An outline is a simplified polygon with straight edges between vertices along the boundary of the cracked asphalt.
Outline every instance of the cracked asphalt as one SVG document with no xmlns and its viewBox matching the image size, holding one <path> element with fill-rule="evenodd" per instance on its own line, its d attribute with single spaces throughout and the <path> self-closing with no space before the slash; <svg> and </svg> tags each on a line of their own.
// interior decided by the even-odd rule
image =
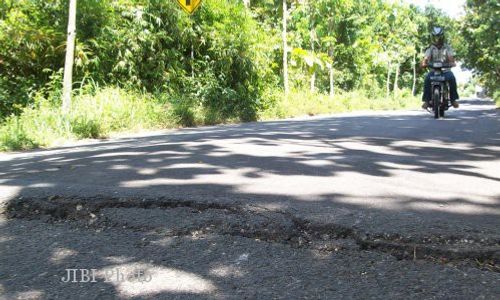
<svg viewBox="0 0 500 300">
<path fill-rule="evenodd" d="M 90 142 L 61 148 L 0 155 L 0 298 L 11 299 L 250 299 L 419 298 L 496 299 L 500 293 L 498 261 L 500 254 L 500 126 L 499 111 L 487 100 L 466 100 L 444 120 L 434 120 L 427 113 L 417 111 L 364 113 L 167 131 L 141 136 Z M 95 270 L 96 282 L 63 282 L 67 269 Z M 136 270 L 146 273 L 148 280 L 133 280 Z M 123 280 L 106 280 L 106 274 L 123 275 Z"/>
</svg>

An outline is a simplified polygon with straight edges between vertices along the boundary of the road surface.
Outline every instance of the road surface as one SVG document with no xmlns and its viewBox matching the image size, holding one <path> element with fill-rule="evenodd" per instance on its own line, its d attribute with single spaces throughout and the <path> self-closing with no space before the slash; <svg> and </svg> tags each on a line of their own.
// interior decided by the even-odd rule
<svg viewBox="0 0 500 300">
<path fill-rule="evenodd" d="M 421 111 L 352 113 L 333 116 L 176 130 L 149 135 L 103 141 L 49 150 L 0 155 L 0 198 L 3 212 L 0 224 L 0 292 L 10 298 L 66 298 L 76 293 L 89 298 L 137 297 L 190 298 L 306 298 L 317 299 L 375 297 L 495 298 L 499 293 L 500 221 L 500 114 L 490 101 L 466 100 L 459 110 L 450 111 L 446 119 L 434 120 L 431 115 Z M 99 272 L 97 283 L 66 283 L 61 279 L 68 268 L 95 269 Z M 116 281 L 104 282 L 103 272 L 130 272 L 143 269 L 153 279 L 148 282 Z"/>
</svg>

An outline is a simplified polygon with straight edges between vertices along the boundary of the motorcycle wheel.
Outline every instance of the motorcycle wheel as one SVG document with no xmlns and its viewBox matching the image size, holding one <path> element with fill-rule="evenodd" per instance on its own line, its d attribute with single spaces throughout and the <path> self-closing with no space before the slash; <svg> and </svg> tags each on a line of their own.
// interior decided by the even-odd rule
<svg viewBox="0 0 500 300">
<path fill-rule="evenodd" d="M 434 118 L 437 119 L 440 117 L 441 106 L 440 99 L 440 89 L 437 87 L 435 87 L 433 93 L 433 104 Z"/>
</svg>

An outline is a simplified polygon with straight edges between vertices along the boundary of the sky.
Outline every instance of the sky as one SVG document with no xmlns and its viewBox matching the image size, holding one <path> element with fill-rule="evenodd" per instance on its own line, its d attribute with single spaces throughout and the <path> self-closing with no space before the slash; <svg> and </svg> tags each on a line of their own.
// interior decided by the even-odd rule
<svg viewBox="0 0 500 300">
<path fill-rule="evenodd" d="M 451 18 L 457 18 L 465 14 L 464 10 L 465 0 L 403 0 L 408 3 L 414 4 L 423 8 L 429 4 L 441 9 L 448 14 Z M 459 67 L 452 68 L 452 70 L 456 77 L 459 84 L 468 82 L 472 76 L 471 72 L 467 70 L 463 70 Z"/>
<path fill-rule="evenodd" d="M 464 13 L 464 8 L 465 0 L 403 0 L 408 3 L 415 4 L 421 7 L 424 7 L 429 4 L 441 9 L 449 15 L 454 18 L 461 17 Z"/>
</svg>

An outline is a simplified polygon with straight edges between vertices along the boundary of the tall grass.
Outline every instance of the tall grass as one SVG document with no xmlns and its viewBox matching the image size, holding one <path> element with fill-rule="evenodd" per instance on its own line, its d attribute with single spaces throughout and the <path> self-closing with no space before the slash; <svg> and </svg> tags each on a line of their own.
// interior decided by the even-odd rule
<svg viewBox="0 0 500 300">
<path fill-rule="evenodd" d="M 398 94 L 387 98 L 384 96 L 371 96 L 362 91 L 346 92 L 342 92 L 337 94 L 332 97 L 328 95 L 296 91 L 290 93 L 286 98 L 281 94 L 273 95 L 276 99 L 275 104 L 261 114 L 261 119 L 275 119 L 302 116 L 309 115 L 309 116 L 323 114 L 339 113 L 352 111 L 369 110 L 390 110 L 419 108 L 422 102 L 416 97 L 412 96 L 410 92 L 402 90 Z"/>
<path fill-rule="evenodd" d="M 111 87 L 98 90 L 94 93 L 89 93 L 75 96 L 69 113 L 63 114 L 59 105 L 55 105 L 53 101 L 39 97 L 33 106 L 26 108 L 20 116 L 9 117 L 0 127 L 0 150 L 14 150 L 55 146 L 67 141 L 86 138 L 105 138 L 112 132 L 129 131 L 138 131 L 144 129 L 163 128 L 173 126 L 166 105 L 160 103 L 150 95 L 127 91 L 116 88 Z"/>
</svg>

